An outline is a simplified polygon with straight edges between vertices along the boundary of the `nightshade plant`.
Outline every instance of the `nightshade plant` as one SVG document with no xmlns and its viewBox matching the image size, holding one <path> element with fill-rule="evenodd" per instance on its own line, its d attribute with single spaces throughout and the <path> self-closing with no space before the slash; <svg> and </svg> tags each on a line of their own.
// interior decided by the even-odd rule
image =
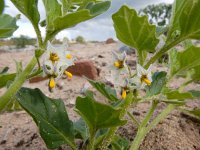
<svg viewBox="0 0 200 150">
<path fill-rule="evenodd" d="M 55 85 L 54 79 L 58 76 L 62 75 L 68 64 L 65 59 L 71 59 L 71 55 L 62 52 L 61 56 L 53 47 L 50 51 L 46 47 L 48 42 L 59 32 L 64 29 L 71 27 L 81 22 L 92 18 L 102 13 L 108 9 L 110 5 L 110 1 L 74 0 L 69 1 L 65 0 L 60 1 L 54 0 L 43 0 L 47 16 L 45 20 L 41 22 L 41 25 L 46 26 L 46 37 L 42 40 L 39 28 L 39 13 L 37 9 L 37 0 L 11 0 L 16 7 L 31 21 L 38 37 L 38 47 L 35 51 L 35 55 L 26 68 L 10 78 L 10 74 L 5 74 L 5 70 L 1 72 L 0 79 L 4 81 L 1 87 L 6 85 L 6 80 L 14 80 L 5 93 L 0 99 L 0 110 L 3 110 L 8 103 L 15 97 L 23 108 L 32 116 L 39 129 L 41 136 L 49 149 L 55 149 L 64 144 L 68 144 L 73 149 L 86 149 L 91 150 L 98 149 L 105 150 L 109 149 L 116 150 L 137 150 L 148 132 L 152 129 L 170 113 L 175 109 L 180 108 L 183 110 L 185 102 L 196 98 L 200 98 L 200 91 L 188 90 L 184 88 L 189 84 L 200 80 L 200 48 L 191 44 L 183 44 L 187 40 L 200 40 L 200 0 L 175 0 L 171 19 L 165 43 L 161 48 L 158 48 L 159 38 L 163 34 L 162 32 L 156 33 L 156 26 L 149 24 L 146 16 L 139 17 L 136 11 L 125 5 L 120 8 L 112 17 L 116 34 L 118 39 L 130 47 L 135 48 L 137 56 L 137 63 L 136 70 L 131 70 L 126 63 L 126 53 L 118 54 L 114 53 L 114 58 L 111 65 L 115 74 L 114 79 L 114 87 L 121 90 L 116 90 L 100 82 L 89 80 L 90 84 L 107 99 L 107 103 L 105 104 L 96 101 L 93 92 L 86 90 L 84 96 L 77 97 L 75 106 L 75 110 L 81 117 L 78 121 L 72 122 L 68 117 L 63 101 L 58 99 L 52 99 L 47 97 L 38 89 L 20 88 L 24 81 L 41 73 L 42 68 L 40 67 L 39 58 L 47 49 L 47 59 L 43 64 L 44 71 L 50 77 L 49 86 L 52 89 Z M 127 122 L 124 117 L 126 113 L 138 128 L 136 136 L 131 143 L 117 135 L 117 128 L 126 124 Z M 137 120 L 128 108 L 148 101 L 151 105 L 145 117 L 141 120 Z M 167 70 L 168 72 L 161 70 L 158 72 L 152 72 L 151 68 L 159 58 L 168 51 L 170 57 Z M 184 80 L 179 88 L 174 88 L 169 86 L 176 78 L 183 78 Z M 166 107 L 156 116 L 152 117 L 155 110 L 160 103 L 165 103 Z M 196 110 L 184 110 L 184 112 L 190 113 L 200 118 L 200 110 Z M 75 139 L 82 139 L 83 143 L 81 147 L 78 148 L 75 143 Z M 177 44 L 182 44 L 181 50 L 176 48 Z M 33 69 L 38 62 L 38 70 Z M 62 61 L 61 66 L 56 63 Z M 123 78 L 120 77 L 123 73 Z M 122 80 L 119 83 L 118 79 Z"/>
</svg>

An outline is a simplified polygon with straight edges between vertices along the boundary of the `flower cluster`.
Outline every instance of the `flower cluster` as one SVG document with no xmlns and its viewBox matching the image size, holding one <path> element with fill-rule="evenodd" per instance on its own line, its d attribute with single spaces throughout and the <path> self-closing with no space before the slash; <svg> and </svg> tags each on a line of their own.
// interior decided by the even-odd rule
<svg viewBox="0 0 200 150">
<path fill-rule="evenodd" d="M 69 72 L 65 70 L 70 66 L 74 65 L 74 60 L 72 56 L 68 50 L 67 52 L 67 44 L 64 44 L 59 47 L 55 47 L 49 42 L 48 41 L 47 49 L 46 54 L 45 52 L 43 63 L 43 67 L 44 75 L 48 77 L 49 79 L 49 83 L 48 85 L 50 90 L 52 90 L 55 86 L 56 84 L 55 79 L 59 79 L 64 73 L 68 78 L 72 78 L 72 74 Z"/>
<path fill-rule="evenodd" d="M 146 70 L 139 64 L 137 64 L 136 69 L 136 71 L 134 75 L 132 75 L 131 70 L 127 65 L 126 62 L 126 58 L 127 56 L 125 52 L 118 54 L 114 52 L 113 53 L 113 61 L 111 67 L 112 65 L 112 70 L 114 73 L 113 77 L 115 84 L 113 85 L 120 85 L 120 91 L 122 100 L 123 99 L 125 99 L 127 94 L 130 90 L 138 89 L 142 89 L 146 86 L 150 86 L 152 82 L 151 71 L 151 66 Z M 122 74 L 125 74 L 125 78 L 121 77 Z M 118 81 L 121 80 L 123 81 Z"/>
</svg>

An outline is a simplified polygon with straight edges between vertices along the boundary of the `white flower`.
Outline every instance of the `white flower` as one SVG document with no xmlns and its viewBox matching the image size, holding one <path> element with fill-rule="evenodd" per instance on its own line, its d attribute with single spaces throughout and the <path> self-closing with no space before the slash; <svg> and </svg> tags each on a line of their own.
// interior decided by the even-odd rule
<svg viewBox="0 0 200 150">
<path fill-rule="evenodd" d="M 132 81 L 135 85 L 136 84 L 137 87 L 144 88 L 145 85 L 150 86 L 152 81 L 151 72 L 151 65 L 147 70 L 143 68 L 140 64 L 137 64 L 137 77 L 133 78 Z"/>
<path fill-rule="evenodd" d="M 127 73 L 128 69 L 126 63 L 126 53 L 124 52 L 120 54 L 118 54 L 114 52 L 113 53 L 113 60 L 111 65 L 111 69 L 114 73 L 114 81 L 117 81 L 119 79 L 119 75 L 125 73 Z"/>
<path fill-rule="evenodd" d="M 53 65 L 52 61 L 48 60 L 44 61 L 43 62 L 43 72 L 45 76 L 52 76 L 54 73 L 54 63 Z"/>
<path fill-rule="evenodd" d="M 48 44 L 46 54 L 44 57 L 43 65 L 43 69 L 45 76 L 49 77 L 50 78 L 49 83 L 49 89 L 51 89 L 55 87 L 56 83 L 55 84 L 55 79 L 59 79 L 64 73 L 69 77 L 67 78 L 72 78 L 72 74 L 69 72 L 65 70 L 70 66 L 74 65 L 74 60 L 72 57 L 72 56 L 68 50 L 67 52 L 67 44 L 64 43 L 64 44 L 59 47 L 54 47 L 49 41 Z"/>
<path fill-rule="evenodd" d="M 58 49 L 60 48 L 54 47 L 48 40 L 47 49 L 47 50 L 45 54 L 45 59 L 48 60 L 52 61 L 54 63 L 58 61 L 63 61 L 64 56 L 64 52 L 65 53 L 63 49 Z"/>
</svg>

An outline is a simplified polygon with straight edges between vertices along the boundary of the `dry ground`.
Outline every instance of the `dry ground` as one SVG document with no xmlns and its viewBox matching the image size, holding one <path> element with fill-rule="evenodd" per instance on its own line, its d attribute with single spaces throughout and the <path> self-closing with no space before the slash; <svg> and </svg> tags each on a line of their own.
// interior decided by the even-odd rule
<svg viewBox="0 0 200 150">
<path fill-rule="evenodd" d="M 200 125 L 199 121 L 193 118 L 182 115 L 177 111 L 175 111 L 170 115 L 154 129 L 148 134 L 143 143 L 140 147 L 140 150 L 200 150 Z M 33 121 L 26 112 L 22 111 L 16 112 L 10 112 L 4 113 L 0 115 L 0 150 L 46 150 L 45 144 L 38 133 L 38 129 Z M 93 60 L 96 66 L 101 69 L 99 80 L 105 81 L 110 75 L 108 66 L 111 61 L 111 55 L 112 51 L 118 49 L 118 45 L 114 43 L 115 44 L 92 43 L 88 43 L 83 45 L 77 44 L 72 45 L 68 48 L 73 52 L 71 53 L 79 59 L 88 59 Z M 37 83 L 30 84 L 28 81 L 22 86 L 33 88 L 39 88 L 48 96 L 54 98 L 61 98 L 64 102 L 69 115 L 70 119 L 74 120 L 79 119 L 77 115 L 73 110 L 76 97 L 80 94 L 80 90 L 87 81 L 83 78 L 79 77 L 73 77 L 73 79 L 69 81 L 65 79 L 60 80 L 60 84 L 64 86 L 62 89 L 57 89 L 52 93 L 49 92 L 47 87 L 48 81 L 44 81 Z M 16 52 L 0 53 L 0 69 L 7 65 L 10 69 L 9 72 L 15 72 L 15 65 L 14 60 L 23 61 L 23 65 L 27 64 L 33 54 L 33 51 L 27 51 L 25 52 Z M 132 140 L 135 135 L 136 127 L 129 122 L 125 127 L 120 127 L 118 133 L 125 137 L 127 137 Z M 145 103 L 141 104 L 134 108 L 130 108 L 130 111 L 137 115 L 138 119 L 142 118 L 148 110 L 149 104 Z M 190 102 L 186 105 L 191 109 L 200 108 L 200 103 L 198 99 L 194 101 Z M 135 56 L 133 55 L 128 58 L 130 64 L 134 67 Z M 160 104 L 155 114 L 155 115 L 166 106 L 164 104 Z M 5 92 L 5 89 L 0 89 L 0 96 Z M 191 88 L 199 88 L 199 85 L 192 85 Z M 178 87 L 179 83 L 175 81 L 174 87 Z M 161 67 L 157 66 L 154 70 L 161 70 Z"/>
</svg>

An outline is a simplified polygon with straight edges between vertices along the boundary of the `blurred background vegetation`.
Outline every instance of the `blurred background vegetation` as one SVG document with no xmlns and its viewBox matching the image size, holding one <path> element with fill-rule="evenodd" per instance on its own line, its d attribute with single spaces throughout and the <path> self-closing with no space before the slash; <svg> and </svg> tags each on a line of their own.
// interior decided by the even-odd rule
<svg viewBox="0 0 200 150">
<path fill-rule="evenodd" d="M 161 4 L 155 5 L 149 5 L 143 9 L 139 10 L 139 15 L 147 15 L 149 19 L 149 22 L 152 24 L 154 24 L 158 26 L 167 26 L 169 23 L 172 11 L 172 4 L 168 4 L 162 3 Z"/>
</svg>

